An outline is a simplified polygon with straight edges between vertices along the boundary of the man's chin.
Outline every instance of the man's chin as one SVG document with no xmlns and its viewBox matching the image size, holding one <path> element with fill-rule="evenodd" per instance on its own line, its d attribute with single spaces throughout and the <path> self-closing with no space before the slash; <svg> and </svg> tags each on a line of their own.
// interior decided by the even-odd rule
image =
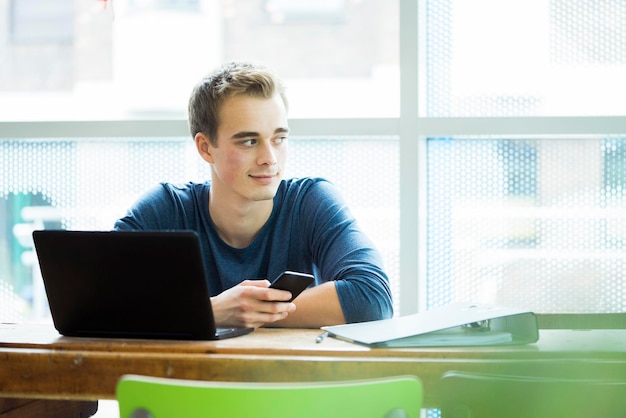
<svg viewBox="0 0 626 418">
<path fill-rule="evenodd" d="M 252 194 L 252 200 L 257 201 L 273 200 L 277 192 L 278 188 L 276 187 L 269 187 L 259 191 L 258 191 Z"/>
</svg>

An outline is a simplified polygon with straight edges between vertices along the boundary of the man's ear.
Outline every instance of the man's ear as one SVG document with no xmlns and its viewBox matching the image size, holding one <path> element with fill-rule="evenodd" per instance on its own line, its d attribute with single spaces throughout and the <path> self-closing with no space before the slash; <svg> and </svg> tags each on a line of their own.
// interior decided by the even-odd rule
<svg viewBox="0 0 626 418">
<path fill-rule="evenodd" d="M 208 137 L 202 132 L 199 132 L 195 135 L 194 139 L 196 146 L 198 152 L 203 159 L 209 163 L 213 163 L 212 146 Z"/>
</svg>

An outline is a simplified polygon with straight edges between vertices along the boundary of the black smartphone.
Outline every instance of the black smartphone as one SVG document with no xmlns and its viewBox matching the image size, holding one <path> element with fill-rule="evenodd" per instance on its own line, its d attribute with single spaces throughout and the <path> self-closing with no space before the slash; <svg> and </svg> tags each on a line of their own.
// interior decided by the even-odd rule
<svg viewBox="0 0 626 418">
<path fill-rule="evenodd" d="M 285 271 L 278 276 L 271 284 L 270 287 L 273 288 L 290 291 L 292 295 L 290 302 L 294 299 L 314 281 L 314 276 L 310 274 L 290 271 Z"/>
</svg>

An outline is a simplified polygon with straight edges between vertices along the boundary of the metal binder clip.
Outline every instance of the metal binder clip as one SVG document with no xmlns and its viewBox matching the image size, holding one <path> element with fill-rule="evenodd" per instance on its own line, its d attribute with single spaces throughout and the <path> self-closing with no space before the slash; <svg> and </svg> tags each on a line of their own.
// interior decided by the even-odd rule
<svg viewBox="0 0 626 418">
<path fill-rule="evenodd" d="M 490 323 L 488 319 L 486 320 L 478 321 L 470 323 L 464 324 L 463 326 L 474 331 L 490 331 Z"/>
</svg>

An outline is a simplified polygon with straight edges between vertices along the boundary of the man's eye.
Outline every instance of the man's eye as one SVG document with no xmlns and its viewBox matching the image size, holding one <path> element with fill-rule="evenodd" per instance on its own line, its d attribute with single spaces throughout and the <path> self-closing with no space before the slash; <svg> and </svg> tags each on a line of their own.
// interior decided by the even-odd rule
<svg viewBox="0 0 626 418">
<path fill-rule="evenodd" d="M 284 137 L 280 137 L 276 138 L 275 142 L 279 144 L 281 144 L 285 142 L 286 142 L 288 137 L 286 136 L 282 136 Z"/>
<path fill-rule="evenodd" d="M 254 146 L 256 144 L 256 140 L 254 139 L 250 139 L 240 142 L 241 145 L 248 147 Z"/>
</svg>

